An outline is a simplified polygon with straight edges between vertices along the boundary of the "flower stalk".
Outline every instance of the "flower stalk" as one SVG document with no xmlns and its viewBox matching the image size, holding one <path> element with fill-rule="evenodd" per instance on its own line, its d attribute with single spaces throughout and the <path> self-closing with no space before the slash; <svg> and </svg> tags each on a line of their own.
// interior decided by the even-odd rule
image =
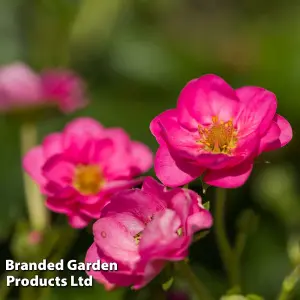
<svg viewBox="0 0 300 300">
<path fill-rule="evenodd" d="M 206 287 L 193 272 L 189 264 L 185 261 L 179 261 L 176 265 L 181 274 L 186 280 L 196 295 L 199 300 L 212 300 L 214 299 L 207 288 Z"/>
<path fill-rule="evenodd" d="M 30 223 L 33 230 L 42 231 L 45 229 L 48 222 L 48 213 L 44 204 L 43 198 L 40 192 L 39 188 L 33 180 L 23 171 L 23 176 L 25 195 Z M 24 122 L 21 126 L 20 131 L 20 135 L 21 151 L 22 157 L 31 149 L 37 144 L 37 129 L 35 124 L 28 122 Z"/>
<path fill-rule="evenodd" d="M 291 273 L 291 274 L 287 276 L 284 280 L 282 284 L 282 287 L 280 293 L 278 297 L 278 300 L 286 300 L 291 299 L 292 292 L 293 292 L 297 284 L 300 280 L 300 265 L 298 265 Z"/>
<path fill-rule="evenodd" d="M 235 290 L 240 290 L 239 260 L 240 254 L 236 256 L 230 244 L 226 233 L 225 216 L 226 191 L 227 190 L 219 188 L 216 191 L 216 196 L 215 219 L 214 217 L 215 223 L 215 234 L 217 243 L 222 261 L 226 271 L 231 288 L 235 288 Z M 244 239 L 243 237 L 241 245 L 245 244 L 244 243 Z M 242 247 L 238 247 L 240 253 Z"/>
</svg>

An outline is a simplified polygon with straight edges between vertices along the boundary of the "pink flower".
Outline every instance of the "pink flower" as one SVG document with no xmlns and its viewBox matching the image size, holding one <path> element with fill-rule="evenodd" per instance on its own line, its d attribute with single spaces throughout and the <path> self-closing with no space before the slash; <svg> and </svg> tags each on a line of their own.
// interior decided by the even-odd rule
<svg viewBox="0 0 300 300">
<path fill-rule="evenodd" d="M 76 228 L 84 227 L 94 218 L 99 218 L 102 208 L 107 204 L 112 193 L 138 184 L 142 179 L 132 179 L 152 167 L 152 153 L 144 144 L 130 140 L 126 132 L 119 128 L 105 128 L 96 121 L 90 118 L 78 118 L 67 125 L 62 133 L 53 133 L 46 137 L 41 145 L 30 150 L 23 159 L 23 166 L 26 171 L 40 186 L 43 193 L 47 196 L 46 204 L 48 208 L 55 212 L 67 215 L 70 225 Z"/>
<path fill-rule="evenodd" d="M 42 88 L 39 76 L 32 71 L 29 67 L 22 63 L 15 63 L 10 65 L 4 66 L 0 68 L 0 110 L 6 111 L 15 108 L 21 108 L 25 106 L 37 106 L 41 104 L 44 100 L 42 98 Z"/>
<path fill-rule="evenodd" d="M 88 102 L 84 95 L 85 89 L 84 84 L 78 76 L 70 71 L 66 70 L 46 70 L 41 76 L 44 94 L 44 98 L 49 100 L 56 101 L 62 111 L 67 113 L 75 111 L 76 109 L 84 107 Z"/>
<path fill-rule="evenodd" d="M 98 261 L 110 263 L 115 261 L 118 265 L 118 271 L 112 272 L 91 270 L 86 272 L 96 280 L 104 285 L 107 290 L 120 286 L 131 286 L 135 289 L 141 288 L 154 278 L 163 268 L 167 261 L 176 261 L 183 260 L 188 254 L 188 249 L 194 232 L 211 227 L 212 219 L 210 212 L 204 209 L 201 203 L 201 197 L 191 190 L 177 188 L 170 191 L 149 176 L 144 181 L 142 189 L 133 189 L 119 192 L 112 197 L 111 201 L 104 209 L 99 220 L 93 225 L 94 242 L 88 250 L 85 261 L 91 263 Z"/>
<path fill-rule="evenodd" d="M 152 133 L 156 138 L 160 146 L 156 154 L 154 166 L 157 176 L 165 185 L 172 187 L 186 184 L 203 175 L 203 181 L 210 185 L 225 188 L 232 188 L 241 186 L 247 179 L 252 171 L 254 159 L 263 152 L 270 151 L 284 146 L 292 139 L 292 130 L 288 121 L 276 113 L 277 103 L 275 95 L 269 91 L 258 87 L 244 87 L 234 90 L 222 79 L 215 75 L 204 75 L 198 79 L 194 79 L 187 84 L 180 94 L 176 108 L 168 110 L 157 116 L 151 123 L 150 128 Z"/>
<path fill-rule="evenodd" d="M 84 94 L 85 91 L 83 83 L 76 75 L 67 70 L 56 70 L 46 71 L 40 76 L 23 63 L 16 62 L 12 64 L 3 66 L 0 69 L 0 111 L 5 111 L 5 112 L 18 109 L 24 109 L 56 105 L 64 112 L 71 112 L 86 105 L 87 103 Z"/>
</svg>

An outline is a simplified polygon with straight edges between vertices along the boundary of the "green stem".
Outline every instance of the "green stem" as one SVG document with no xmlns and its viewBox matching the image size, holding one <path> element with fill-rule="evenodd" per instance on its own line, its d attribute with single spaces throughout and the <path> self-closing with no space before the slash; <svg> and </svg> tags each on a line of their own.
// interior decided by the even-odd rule
<svg viewBox="0 0 300 300">
<path fill-rule="evenodd" d="M 20 271 L 19 271 L 13 270 L 15 271 L 8 272 L 2 275 L 0 282 L 0 300 L 4 300 L 8 296 L 10 289 L 13 286 L 7 286 L 7 278 L 8 276 L 12 276 L 15 277 L 19 275 Z"/>
<path fill-rule="evenodd" d="M 179 270 L 181 274 L 186 280 L 197 296 L 198 300 L 213 300 L 213 298 L 209 291 L 206 287 L 193 272 L 190 266 L 187 262 L 183 261 L 179 261 L 176 265 Z"/>
<path fill-rule="evenodd" d="M 225 216 L 226 192 L 226 190 L 218 188 L 216 191 L 215 214 L 215 231 L 216 239 L 222 261 L 226 271 L 231 288 L 235 288 L 240 290 L 240 282 L 238 266 L 237 259 L 231 247 L 226 233 Z"/>
<path fill-rule="evenodd" d="M 39 188 L 31 178 L 27 174 L 23 173 L 23 177 L 25 193 L 29 217 L 30 222 L 33 230 L 41 231 L 45 229 L 48 222 L 48 213 L 44 204 L 43 198 L 40 192 Z M 37 130 L 35 124 L 29 123 L 24 122 L 21 126 L 20 131 L 21 149 L 22 157 L 31 149 L 36 145 L 37 141 Z"/>
<path fill-rule="evenodd" d="M 300 279 L 300 265 L 298 265 L 292 272 L 292 273 L 285 278 L 282 284 L 282 287 L 280 293 L 278 297 L 278 300 L 287 300 L 291 298 L 292 293 Z"/>
<path fill-rule="evenodd" d="M 62 235 L 61 239 L 58 242 L 58 247 L 59 247 L 52 257 L 50 257 L 49 261 L 56 263 L 61 259 L 65 257 L 72 247 L 74 243 L 74 242 L 78 236 L 78 231 L 74 230 L 68 230 L 67 234 Z M 45 300 L 49 298 L 51 291 L 51 287 L 48 286 L 40 289 L 39 297 L 37 299 Z M 44 278 L 48 279 L 52 277 L 56 277 L 58 271 L 47 271 Z"/>
</svg>

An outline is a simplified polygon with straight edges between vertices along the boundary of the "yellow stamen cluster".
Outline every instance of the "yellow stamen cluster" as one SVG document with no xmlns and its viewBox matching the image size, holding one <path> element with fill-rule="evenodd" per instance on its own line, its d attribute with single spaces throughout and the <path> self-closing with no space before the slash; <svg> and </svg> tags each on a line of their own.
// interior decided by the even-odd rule
<svg viewBox="0 0 300 300">
<path fill-rule="evenodd" d="M 103 186 L 105 182 L 105 180 L 101 171 L 100 167 L 97 165 L 78 165 L 75 170 L 75 174 L 73 180 L 73 187 L 82 194 L 85 195 L 95 195 L 100 191 Z"/>
<path fill-rule="evenodd" d="M 134 237 L 135 243 L 138 245 L 142 237 L 142 232 L 137 233 Z"/>
<path fill-rule="evenodd" d="M 199 143 L 203 144 L 206 151 L 214 153 L 218 153 L 231 154 L 232 150 L 236 147 L 237 143 L 237 133 L 233 125 L 232 119 L 226 122 L 220 121 L 219 122 L 218 117 L 214 116 L 216 117 L 212 117 L 212 125 L 208 127 L 204 127 L 200 125 L 198 126 L 198 130 L 201 137 Z"/>
</svg>

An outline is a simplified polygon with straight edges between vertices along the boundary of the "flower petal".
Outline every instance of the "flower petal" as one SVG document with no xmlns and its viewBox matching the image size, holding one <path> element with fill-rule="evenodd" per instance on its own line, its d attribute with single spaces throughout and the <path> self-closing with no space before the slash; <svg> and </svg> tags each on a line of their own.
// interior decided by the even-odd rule
<svg viewBox="0 0 300 300">
<path fill-rule="evenodd" d="M 135 176 L 147 171 L 152 167 L 153 161 L 153 154 L 151 150 L 145 144 L 138 142 L 132 142 L 131 145 L 131 153 L 133 160 L 133 174 L 131 175 Z"/>
<path fill-rule="evenodd" d="M 255 131 L 258 131 L 259 135 L 263 136 L 271 126 L 271 123 L 275 115 L 277 107 L 277 103 L 276 96 L 271 92 L 262 88 L 258 87 L 243 87 L 236 90 L 237 95 L 243 104 L 243 106 L 236 122 L 237 122 L 238 129 L 241 135 L 247 135 Z"/>
<path fill-rule="evenodd" d="M 74 120 L 69 123 L 65 128 L 63 132 L 63 143 L 64 149 L 69 149 L 70 145 L 76 144 L 80 148 L 85 144 L 87 140 L 101 138 L 103 135 L 104 130 L 101 124 L 95 120 L 91 118 L 86 117 L 82 117 Z"/>
<path fill-rule="evenodd" d="M 165 208 L 165 203 L 159 199 L 156 198 L 151 195 L 146 194 L 142 191 L 138 189 L 133 189 L 131 190 L 125 190 L 118 193 L 112 196 L 111 201 L 104 209 L 102 215 L 103 217 L 110 216 L 115 216 L 116 214 L 125 212 L 131 214 L 144 223 L 148 223 L 151 219 L 153 215 L 157 212 Z"/>
<path fill-rule="evenodd" d="M 235 167 L 229 169 L 213 170 L 208 170 L 204 175 L 204 182 L 208 184 L 216 187 L 227 188 L 236 188 L 244 184 L 250 175 L 253 167 L 253 163 L 251 162 L 245 162 L 242 164 L 238 165 Z"/>
<path fill-rule="evenodd" d="M 169 122 L 173 122 L 171 123 L 177 122 L 177 110 L 175 109 L 169 109 L 160 114 L 153 119 L 150 124 L 150 130 L 151 132 L 155 137 L 157 141 L 160 145 L 164 145 L 164 136 L 165 138 L 164 128 L 163 124 L 168 124 Z"/>
<path fill-rule="evenodd" d="M 41 74 L 41 79 L 43 88 L 44 98 L 52 101 L 56 101 L 62 111 L 67 113 L 72 112 L 87 105 L 88 101 L 85 97 L 85 85 L 77 75 L 70 71 L 61 69 L 62 70 L 47 70 Z"/>
<path fill-rule="evenodd" d="M 83 228 L 87 226 L 91 220 L 92 219 L 88 217 L 81 214 L 73 214 L 73 213 L 70 215 L 68 215 L 68 221 L 70 225 L 74 228 L 79 229 Z"/>
<path fill-rule="evenodd" d="M 261 139 L 260 143 L 259 154 L 260 154 L 267 151 L 272 150 L 272 148 L 276 149 L 281 147 L 279 139 L 280 133 L 281 132 L 279 127 L 276 122 L 273 121 L 271 126 L 264 137 Z"/>
<path fill-rule="evenodd" d="M 237 114 L 239 105 L 238 99 L 234 90 L 221 78 L 212 74 L 208 74 L 196 79 L 190 81 L 183 89 L 180 94 L 177 105 L 178 113 L 178 120 L 182 125 L 191 130 L 196 130 L 199 123 L 200 124 L 211 124 L 213 116 L 218 116 L 220 120 L 225 122 L 231 119 Z"/>
<path fill-rule="evenodd" d="M 188 183 L 201 176 L 204 171 L 201 167 L 190 164 L 179 160 L 175 161 L 171 154 L 166 146 L 161 146 L 158 150 L 156 154 L 154 168 L 157 176 L 163 184 L 170 187 L 174 187 L 184 185 Z M 180 164 L 180 167 L 177 165 Z"/>
<path fill-rule="evenodd" d="M 62 134 L 60 133 L 51 133 L 53 134 L 49 134 L 43 141 L 42 145 L 45 157 L 47 159 L 52 156 L 58 154 L 62 153 L 63 149 L 62 144 Z"/>
<path fill-rule="evenodd" d="M 0 103 L 0 107 L 6 109 L 10 109 L 14 107 L 22 107 L 30 105 L 36 105 L 44 102 L 42 95 L 42 91 L 41 84 L 39 76 L 32 71 L 28 66 L 22 63 L 17 62 L 13 64 L 4 66 L 0 68 L 0 90 L 1 96 Z"/>
<path fill-rule="evenodd" d="M 280 134 L 279 139 L 281 147 L 282 147 L 289 143 L 291 140 L 293 136 L 292 128 L 289 122 L 283 117 L 277 114 L 275 117 L 275 121 L 279 127 L 281 131 Z"/>
<path fill-rule="evenodd" d="M 98 220 L 93 226 L 94 240 L 97 245 L 101 250 L 106 255 L 117 261 L 122 261 L 128 265 L 133 267 L 135 263 L 139 260 L 139 255 L 137 250 L 137 246 L 133 237 L 128 230 L 122 224 L 118 222 L 112 217 L 103 217 Z"/>
<path fill-rule="evenodd" d="M 42 173 L 42 168 L 45 162 L 45 159 L 42 147 L 38 146 L 33 148 L 24 156 L 23 161 L 23 167 L 25 170 L 38 184 L 43 185 L 47 182 L 46 181 Z"/>
<path fill-rule="evenodd" d="M 63 187 L 64 187 L 71 184 L 72 183 L 72 179 L 74 172 L 74 165 L 67 161 L 66 161 L 62 155 L 58 154 L 53 156 L 47 161 L 43 167 L 42 171 L 45 178 L 58 184 Z"/>
<path fill-rule="evenodd" d="M 161 259 L 177 261 L 182 259 L 185 257 L 178 254 L 178 252 L 183 251 L 188 247 L 191 237 L 189 236 L 179 236 L 176 231 L 180 228 L 181 222 L 179 217 L 176 212 L 170 209 L 166 209 L 156 214 L 154 220 L 150 223 L 148 225 L 143 232 L 142 238 L 141 238 L 139 246 L 139 251 L 140 255 L 148 260 L 157 260 Z"/>
<path fill-rule="evenodd" d="M 91 268 L 87 273 L 88 275 L 92 276 L 95 280 L 104 285 L 104 286 L 107 291 L 112 291 L 110 290 L 114 289 L 115 285 L 109 282 L 105 277 L 101 271 L 95 271 Z M 98 261 L 101 261 L 101 263 L 105 262 L 105 258 L 104 260 L 102 256 L 101 258 L 98 253 L 97 246 L 95 243 L 93 243 L 88 250 L 86 256 L 85 261 L 86 265 L 88 263 L 94 263 Z"/>
</svg>

